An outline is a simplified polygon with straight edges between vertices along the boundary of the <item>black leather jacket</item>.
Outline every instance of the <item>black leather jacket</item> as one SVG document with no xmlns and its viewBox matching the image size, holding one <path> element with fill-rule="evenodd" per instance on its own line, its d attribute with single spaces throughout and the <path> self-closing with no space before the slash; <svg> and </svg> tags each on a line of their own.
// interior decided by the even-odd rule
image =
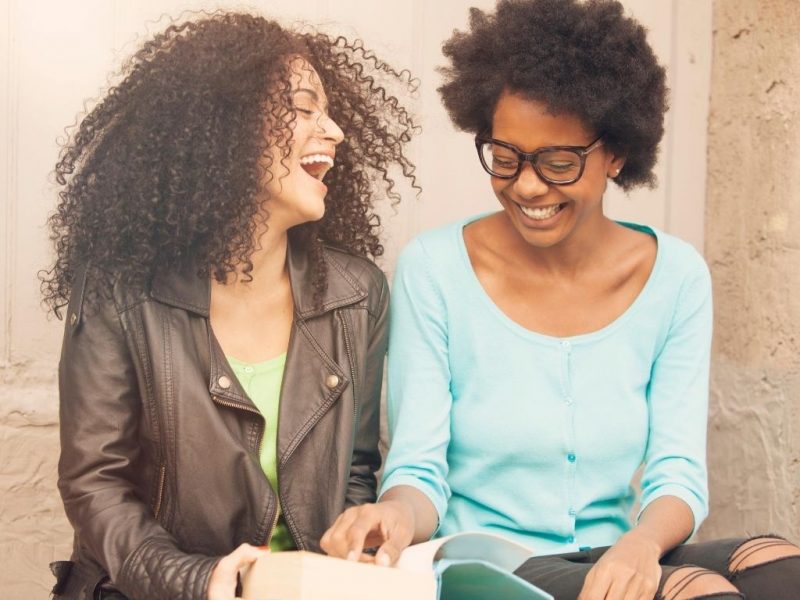
<svg viewBox="0 0 800 600">
<path fill-rule="evenodd" d="M 240 387 L 209 327 L 209 282 L 188 274 L 156 277 L 147 291 L 132 292 L 115 285 L 111 298 L 87 310 L 84 306 L 85 273 L 76 280 L 68 312 L 59 373 L 61 438 L 59 489 L 75 534 L 72 561 L 53 564 L 58 579 L 55 598 L 205 599 L 209 575 L 217 560 L 243 542 L 266 545 L 276 521 L 278 502 L 259 463 L 258 452 L 266 421 Z M 324 251 L 329 283 L 320 308 L 314 303 L 312 281 L 306 253 L 290 249 L 288 261 L 295 311 L 281 394 L 278 442 L 279 504 L 297 548 L 318 551 L 320 537 L 345 507 L 375 500 L 375 472 L 379 467 L 379 401 L 387 336 L 388 288 L 384 274 L 370 261 L 328 248 Z"/>
</svg>

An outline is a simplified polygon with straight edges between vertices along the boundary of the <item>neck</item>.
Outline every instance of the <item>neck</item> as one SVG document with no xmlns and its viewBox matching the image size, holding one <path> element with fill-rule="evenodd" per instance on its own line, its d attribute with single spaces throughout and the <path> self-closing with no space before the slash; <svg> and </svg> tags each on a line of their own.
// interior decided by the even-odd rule
<svg viewBox="0 0 800 600">
<path fill-rule="evenodd" d="M 615 223 L 601 214 L 600 218 L 585 222 L 566 239 L 556 245 L 547 247 L 532 247 L 518 237 L 518 243 L 520 248 L 516 250 L 521 258 L 530 266 L 552 277 L 573 279 L 590 269 L 599 262 L 602 262 L 604 248 L 608 240 L 614 235 Z"/>
<path fill-rule="evenodd" d="M 268 293 L 280 289 L 282 284 L 288 283 L 288 274 L 286 264 L 288 248 L 288 236 L 287 231 L 268 228 L 257 237 L 254 250 L 249 258 L 252 265 L 252 270 L 245 274 L 243 265 L 238 265 L 235 273 L 229 274 L 225 287 L 227 292 L 235 294 Z"/>
</svg>

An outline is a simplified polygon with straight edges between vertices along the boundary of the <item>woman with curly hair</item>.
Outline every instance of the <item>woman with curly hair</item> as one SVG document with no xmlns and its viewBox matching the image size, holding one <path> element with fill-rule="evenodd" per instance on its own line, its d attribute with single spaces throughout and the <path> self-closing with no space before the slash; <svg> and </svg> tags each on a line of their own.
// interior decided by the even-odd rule
<svg viewBox="0 0 800 600">
<path fill-rule="evenodd" d="M 56 598 L 231 599 L 235 594 L 238 570 L 269 548 L 319 550 L 319 538 L 344 508 L 375 500 L 382 368 L 386 348 L 388 291 L 384 275 L 368 258 L 382 254 L 372 202 L 382 194 L 397 200 L 390 168 L 417 185 L 403 147 L 417 128 L 390 88 L 411 86 L 407 74 L 396 72 L 358 44 L 312 32 L 288 31 L 272 21 L 244 14 L 218 13 L 170 27 L 143 46 L 124 67 L 123 77 L 82 120 L 55 166 L 61 199 L 50 224 L 57 255 L 52 269 L 43 276 L 43 294 L 55 314 L 68 304 L 59 376 L 61 451 L 58 486 L 75 535 L 72 559 L 54 564 Z"/>
<path fill-rule="evenodd" d="M 611 221 L 603 212 L 603 195 L 610 180 L 625 189 L 654 184 L 653 171 L 666 108 L 665 73 L 647 42 L 644 29 L 614 0 L 500 0 L 493 15 L 472 8 L 470 32 L 456 32 L 443 48 L 450 61 L 440 93 L 455 125 L 475 135 L 476 167 L 483 166 L 502 211 L 476 216 L 420 236 L 401 254 L 394 283 L 389 356 L 389 414 L 391 441 L 378 504 L 348 509 L 322 539 L 328 553 L 357 559 L 364 547 L 379 546 L 375 561 L 389 564 L 408 543 L 467 530 L 495 532 L 532 547 L 539 556 L 524 563 L 516 573 L 559 599 L 675 600 L 693 597 L 790 599 L 800 590 L 800 549 L 777 536 L 683 545 L 706 517 L 708 502 L 705 448 L 712 313 L 710 277 L 706 265 L 692 246 L 650 226 Z M 631 482 L 642 465 L 640 506 L 633 524 L 629 521 L 636 497 Z"/>
</svg>

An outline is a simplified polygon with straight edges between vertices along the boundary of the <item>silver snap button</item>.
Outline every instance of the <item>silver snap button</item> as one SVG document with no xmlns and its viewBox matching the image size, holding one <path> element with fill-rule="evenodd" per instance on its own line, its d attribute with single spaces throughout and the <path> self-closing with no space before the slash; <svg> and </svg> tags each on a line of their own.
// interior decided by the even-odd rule
<svg viewBox="0 0 800 600">
<path fill-rule="evenodd" d="M 336 387 L 339 383 L 339 377 L 334 374 L 330 374 L 332 375 L 328 375 L 325 381 L 325 385 L 330 389 L 332 389 Z"/>
<path fill-rule="evenodd" d="M 218 384 L 221 388 L 226 389 L 228 389 L 231 385 L 231 379 L 224 375 L 218 378 Z"/>
</svg>

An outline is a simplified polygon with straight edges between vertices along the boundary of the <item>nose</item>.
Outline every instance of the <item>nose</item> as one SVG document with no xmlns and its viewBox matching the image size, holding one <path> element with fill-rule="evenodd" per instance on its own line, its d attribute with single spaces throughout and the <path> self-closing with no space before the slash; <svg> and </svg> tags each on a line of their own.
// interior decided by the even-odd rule
<svg viewBox="0 0 800 600">
<path fill-rule="evenodd" d="M 342 142 L 344 138 L 344 133 L 335 121 L 327 114 L 323 114 L 320 119 L 319 126 L 321 130 L 322 136 L 325 140 L 331 141 L 335 144 L 338 144 Z"/>
<path fill-rule="evenodd" d="M 522 198 L 528 199 L 543 195 L 547 193 L 549 189 L 549 185 L 543 180 L 538 175 L 530 162 L 525 162 L 513 184 L 514 190 L 517 195 Z"/>
</svg>

